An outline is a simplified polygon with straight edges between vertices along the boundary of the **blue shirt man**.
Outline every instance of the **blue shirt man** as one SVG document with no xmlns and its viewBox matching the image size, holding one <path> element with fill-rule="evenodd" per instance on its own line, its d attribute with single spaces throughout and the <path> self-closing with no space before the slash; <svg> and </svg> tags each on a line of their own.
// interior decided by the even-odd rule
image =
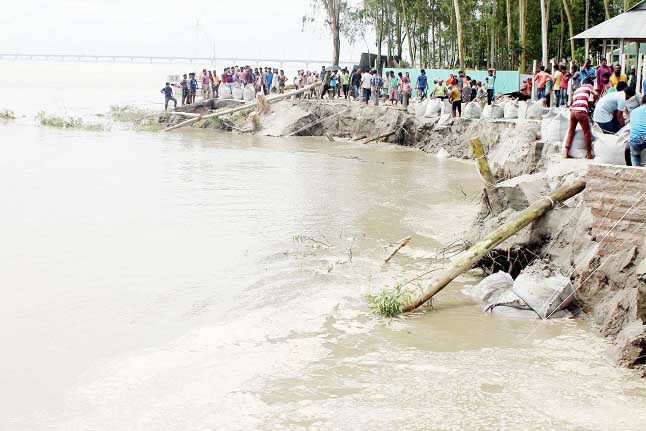
<svg viewBox="0 0 646 431">
<path fill-rule="evenodd" d="M 634 109 L 630 114 L 630 123 L 631 125 L 629 141 L 630 145 L 631 163 L 634 166 L 641 166 L 641 153 L 646 147 L 646 96 L 643 96 L 641 102 L 642 103 L 640 107 Z"/>
<path fill-rule="evenodd" d="M 266 80 L 267 86 L 270 90 L 272 85 L 273 79 L 273 74 L 271 70 L 269 70 L 266 74 Z"/>
<path fill-rule="evenodd" d="M 417 87 L 420 92 L 421 92 L 422 96 L 424 99 L 427 95 L 428 81 L 428 77 L 427 77 L 424 69 L 422 69 L 420 74 L 417 78 Z"/>
</svg>

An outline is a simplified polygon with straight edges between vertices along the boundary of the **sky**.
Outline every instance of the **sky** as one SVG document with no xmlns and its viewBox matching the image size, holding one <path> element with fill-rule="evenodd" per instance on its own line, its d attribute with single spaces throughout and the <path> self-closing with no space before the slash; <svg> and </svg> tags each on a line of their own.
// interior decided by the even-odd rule
<svg viewBox="0 0 646 431">
<path fill-rule="evenodd" d="M 5 7 L 0 15 L 0 27 L 2 31 L 1 52 L 47 54 L 60 53 L 110 55 L 187 56 L 212 57 L 214 50 L 216 57 L 251 56 L 255 58 L 273 58 L 315 60 L 331 58 L 331 40 L 322 22 L 322 15 L 317 24 L 308 24 L 303 30 L 302 17 L 311 11 L 310 0 L 282 0 L 275 2 L 260 0 L 229 1 L 225 0 L 190 1 L 148 0 L 21 0 L 9 8 Z M 357 61 L 362 50 L 359 44 L 353 47 L 344 42 L 340 59 Z"/>
</svg>

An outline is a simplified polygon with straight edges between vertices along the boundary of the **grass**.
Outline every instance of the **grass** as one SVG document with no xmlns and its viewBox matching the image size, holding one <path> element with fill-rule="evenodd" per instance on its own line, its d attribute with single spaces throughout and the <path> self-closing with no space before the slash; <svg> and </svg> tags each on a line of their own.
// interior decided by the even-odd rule
<svg viewBox="0 0 646 431">
<path fill-rule="evenodd" d="M 391 318 L 396 316 L 402 313 L 405 306 L 411 302 L 412 298 L 410 292 L 401 288 L 402 287 L 398 285 L 391 289 L 385 289 L 376 295 L 368 295 L 367 297 L 368 303 L 373 313 L 382 317 Z"/>
<path fill-rule="evenodd" d="M 388 318 L 392 318 L 402 314 L 405 307 L 413 301 L 415 292 L 403 288 L 399 283 L 393 288 L 388 288 L 384 289 L 376 295 L 367 295 L 367 300 L 373 314 Z M 432 301 L 429 301 L 419 308 L 432 309 Z M 423 288 L 420 283 L 416 283 L 418 295 L 423 293 Z"/>
<path fill-rule="evenodd" d="M 44 111 L 40 111 L 35 118 L 38 123 L 43 126 L 59 128 L 71 128 L 89 131 L 106 131 L 109 127 L 103 124 L 97 123 L 86 123 L 79 117 L 52 115 L 48 114 Z"/>
<path fill-rule="evenodd" d="M 154 112 L 137 108 L 131 105 L 111 105 L 109 115 L 112 120 L 116 122 L 127 123 L 133 124 L 136 130 L 149 131 L 154 132 L 162 130 L 165 126 L 159 122 L 159 116 Z"/>
<path fill-rule="evenodd" d="M 0 110 L 0 120 L 12 120 L 16 119 L 15 113 L 12 111 L 8 109 L 2 109 L 4 110 Z"/>
</svg>

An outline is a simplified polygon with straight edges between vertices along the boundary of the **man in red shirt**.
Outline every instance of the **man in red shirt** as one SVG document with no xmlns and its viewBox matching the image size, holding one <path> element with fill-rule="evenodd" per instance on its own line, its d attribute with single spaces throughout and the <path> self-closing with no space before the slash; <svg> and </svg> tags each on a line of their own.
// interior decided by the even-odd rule
<svg viewBox="0 0 646 431">
<path fill-rule="evenodd" d="M 547 81 L 550 76 L 545 70 L 545 66 L 540 66 L 540 71 L 535 75 L 534 79 L 537 84 L 537 99 L 539 100 L 545 98 L 546 94 L 546 85 Z"/>
<path fill-rule="evenodd" d="M 569 158 L 569 152 L 577 124 L 580 124 L 583 131 L 586 147 L 586 159 L 592 159 L 592 138 L 588 110 L 592 102 L 594 91 L 592 84 L 593 80 L 593 76 L 587 76 L 581 87 L 576 90 L 573 95 L 570 111 L 570 119 L 569 126 L 565 142 L 564 158 Z"/>
</svg>

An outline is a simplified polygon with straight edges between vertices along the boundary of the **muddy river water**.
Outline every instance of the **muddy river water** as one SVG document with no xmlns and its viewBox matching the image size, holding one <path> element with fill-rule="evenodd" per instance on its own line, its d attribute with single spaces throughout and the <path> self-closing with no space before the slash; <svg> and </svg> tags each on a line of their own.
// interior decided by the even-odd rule
<svg viewBox="0 0 646 431">
<path fill-rule="evenodd" d="M 646 422 L 646 385 L 634 371 L 614 367 L 605 354 L 608 345 L 585 322 L 508 320 L 484 314 L 480 305 L 460 293 L 461 286 L 478 281 L 472 274 L 459 279 L 437 297 L 432 311 L 389 321 L 372 316 L 363 295 L 408 279 L 426 270 L 434 253 L 468 227 L 480 181 L 471 164 L 437 159 L 416 150 L 386 145 L 364 145 L 304 138 L 244 137 L 200 131 L 159 134 L 114 128 L 109 133 L 43 128 L 24 118 L 0 125 L 0 291 L 0 430 L 470 430 L 640 430 Z M 410 235 L 414 240 L 386 266 L 382 263 L 391 243 Z"/>
</svg>

